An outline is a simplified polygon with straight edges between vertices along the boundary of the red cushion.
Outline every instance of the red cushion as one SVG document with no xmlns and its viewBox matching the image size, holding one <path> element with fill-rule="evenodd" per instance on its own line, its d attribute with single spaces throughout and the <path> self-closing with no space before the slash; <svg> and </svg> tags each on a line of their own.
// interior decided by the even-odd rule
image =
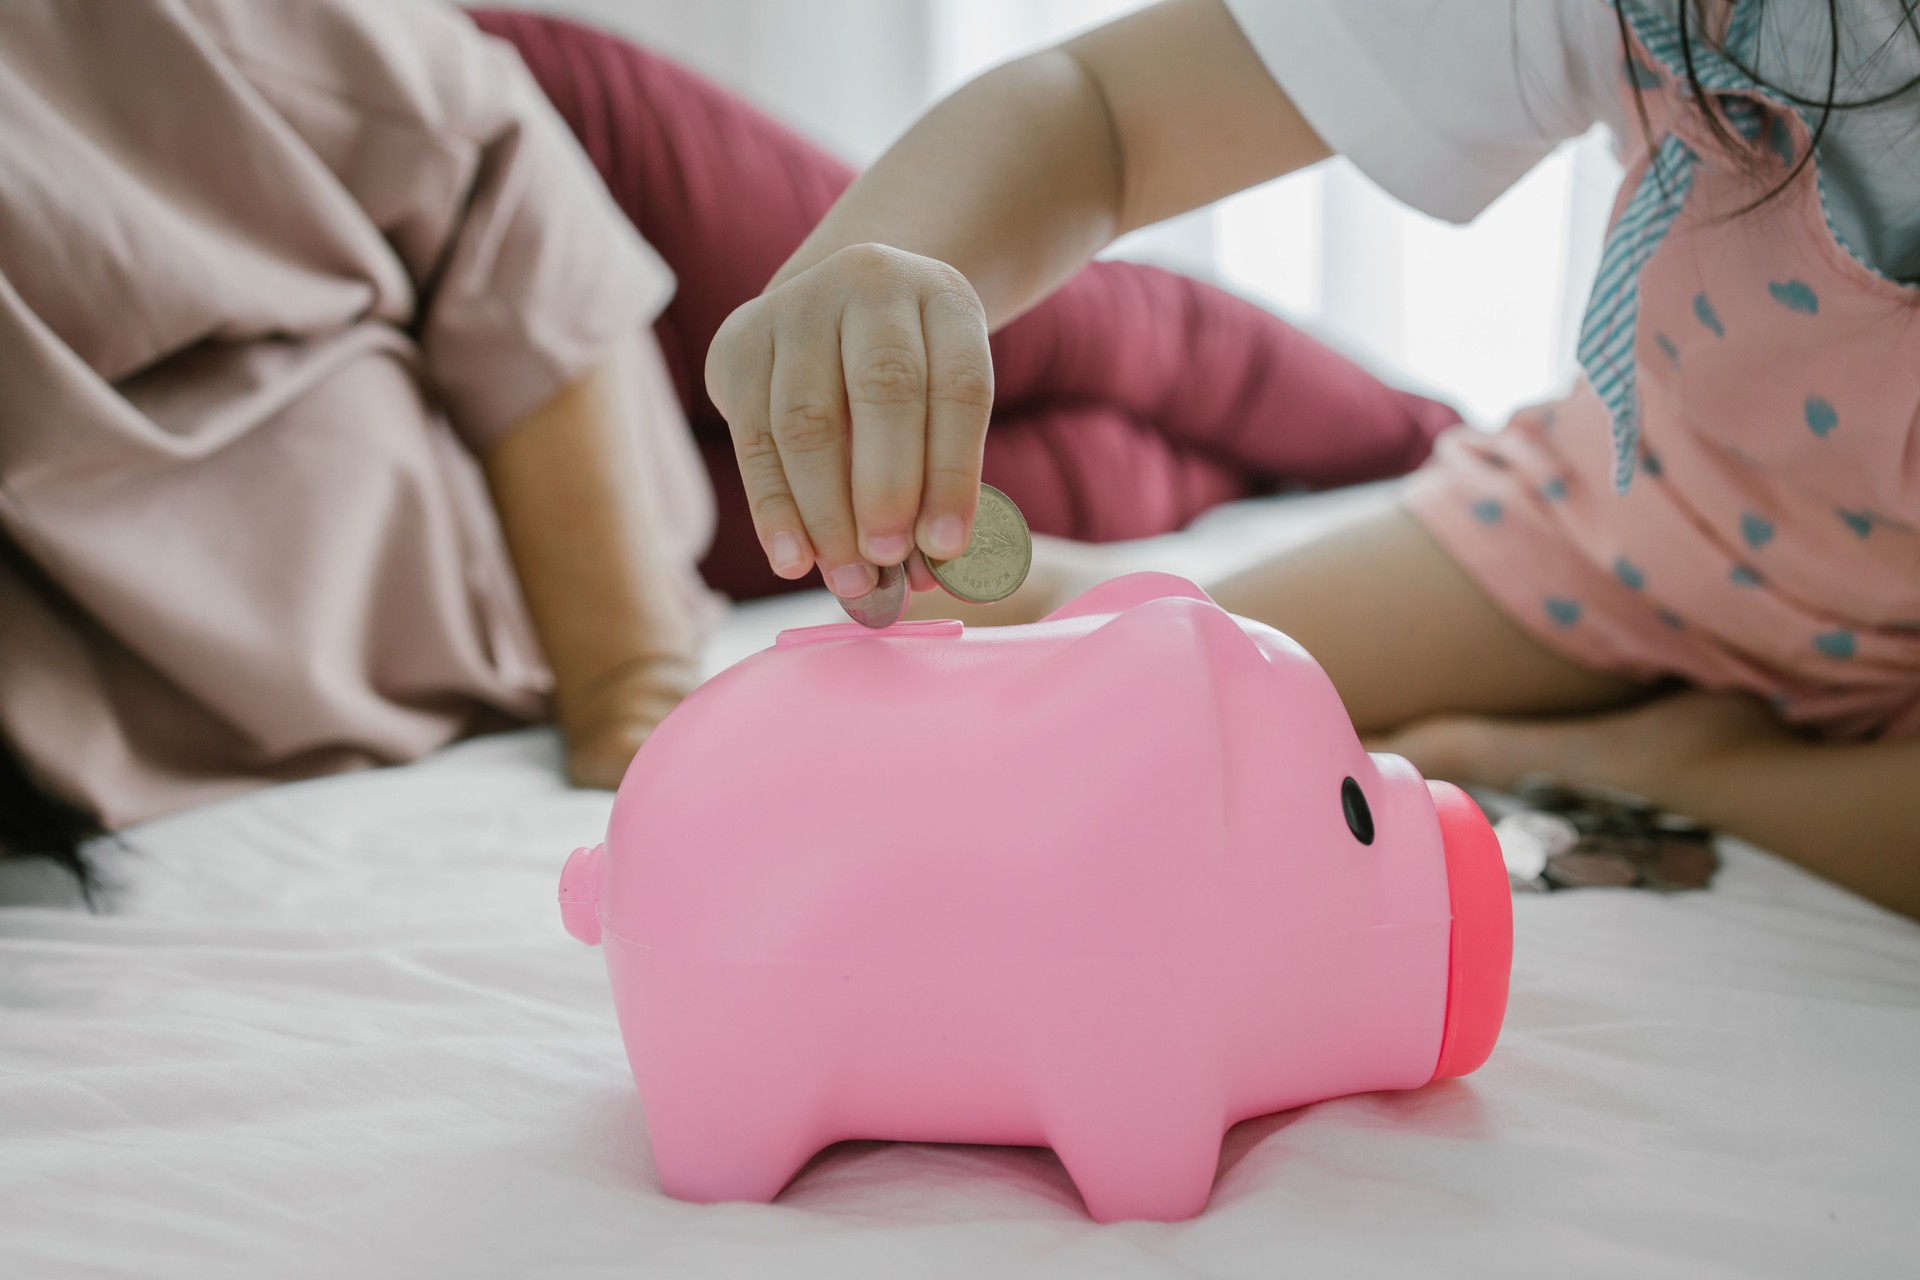
<svg viewBox="0 0 1920 1280">
<path fill-rule="evenodd" d="M 1035 530 L 1092 540 L 1139 537 L 1178 528 L 1212 505 L 1285 485 L 1328 486 L 1400 474 L 1425 459 L 1435 435 L 1459 416 L 1442 404 L 1389 386 L 1269 312 L 1212 286 L 1148 266 L 1097 262 L 993 338 L 997 398 L 986 454 L 985 477 L 1016 498 Z M 678 293 L 655 327 L 720 498 L 720 530 L 702 570 L 713 585 L 738 599 L 792 588 L 767 568 L 754 535 L 723 422 L 704 392 L 703 364 L 711 338 L 728 313 L 758 292 L 852 179 L 852 169 L 729 93 L 633 43 L 563 19 L 505 10 L 480 10 L 472 16 L 484 30 L 511 41 L 601 173 L 616 201 L 679 277 Z"/>
</svg>

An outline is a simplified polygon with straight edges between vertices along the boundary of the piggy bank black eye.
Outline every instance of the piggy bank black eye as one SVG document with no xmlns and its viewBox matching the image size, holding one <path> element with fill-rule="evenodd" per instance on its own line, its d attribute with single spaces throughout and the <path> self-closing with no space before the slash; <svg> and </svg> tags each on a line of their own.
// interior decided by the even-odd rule
<svg viewBox="0 0 1920 1280">
<path fill-rule="evenodd" d="M 1375 833 L 1374 822 L 1366 796 L 1354 777 L 1346 777 L 1341 786 L 1341 802 L 1347 825 L 1357 840 L 1364 845 L 1372 845 Z"/>
</svg>

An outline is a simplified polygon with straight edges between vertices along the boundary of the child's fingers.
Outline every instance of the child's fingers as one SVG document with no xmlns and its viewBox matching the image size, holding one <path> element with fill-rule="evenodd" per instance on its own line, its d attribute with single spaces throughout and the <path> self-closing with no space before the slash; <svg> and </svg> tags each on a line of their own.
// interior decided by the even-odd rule
<svg viewBox="0 0 1920 1280">
<path fill-rule="evenodd" d="M 965 279 L 955 271 L 922 301 L 922 314 L 929 373 L 925 477 L 915 541 L 932 558 L 947 559 L 962 554 L 969 539 L 978 496 L 985 437 L 993 401 L 993 374 L 984 312 Z"/>
<path fill-rule="evenodd" d="M 907 569 L 911 590 L 916 593 L 925 592 L 936 588 L 940 585 L 928 568 L 921 552 L 916 549 L 910 556 L 907 562 Z"/>
<path fill-rule="evenodd" d="M 725 324 L 714 340 L 707 367 L 708 393 L 727 421 L 754 525 L 771 567 L 783 578 L 798 579 L 813 567 L 814 552 L 801 515 L 789 489 L 779 447 L 774 438 L 769 413 L 772 354 L 772 335 L 746 318 L 745 307 Z"/>
<path fill-rule="evenodd" d="M 850 489 L 848 423 L 837 325 L 802 315 L 776 325 L 768 416 L 787 484 L 828 587 L 843 598 L 856 598 L 869 592 L 876 583 L 876 571 L 859 550 Z"/>
<path fill-rule="evenodd" d="M 912 528 L 920 507 L 927 418 L 927 358 L 917 297 L 904 287 L 888 300 L 854 299 L 841 318 L 840 351 L 846 396 L 850 411 L 852 502 L 862 555 L 877 565 L 901 564 L 913 546 Z"/>
</svg>

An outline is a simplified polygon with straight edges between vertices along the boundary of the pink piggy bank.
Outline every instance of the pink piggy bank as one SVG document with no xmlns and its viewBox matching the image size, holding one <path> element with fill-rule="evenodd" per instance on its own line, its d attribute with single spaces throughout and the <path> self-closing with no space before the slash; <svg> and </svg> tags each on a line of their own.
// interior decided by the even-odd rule
<svg viewBox="0 0 1920 1280">
<path fill-rule="evenodd" d="M 663 1189 L 689 1201 L 770 1200 L 821 1147 L 846 1138 L 1045 1145 L 1056 1151 L 1095 1219 L 1181 1219 L 1201 1211 L 1211 1192 L 1224 1131 L 1238 1120 L 1355 1092 L 1411 1088 L 1476 1069 L 1490 1053 L 1505 1013 L 1512 918 L 1505 869 L 1487 821 L 1456 787 L 1427 783 L 1400 757 L 1366 753 L 1329 679 L 1306 652 L 1276 630 L 1232 616 L 1183 579 L 1144 573 L 1106 583 L 1036 625 L 967 631 L 957 621 L 904 623 L 879 632 L 848 624 L 799 629 L 704 685 L 661 725 L 624 776 L 604 846 L 575 852 L 562 875 L 561 913 L 576 938 L 601 942 Z"/>
</svg>

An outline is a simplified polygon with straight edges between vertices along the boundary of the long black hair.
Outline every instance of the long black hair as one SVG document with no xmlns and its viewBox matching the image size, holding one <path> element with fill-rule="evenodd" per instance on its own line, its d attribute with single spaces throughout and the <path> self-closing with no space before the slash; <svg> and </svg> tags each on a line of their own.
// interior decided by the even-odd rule
<svg viewBox="0 0 1920 1280">
<path fill-rule="evenodd" d="M 49 859 L 74 873 L 90 906 L 96 902 L 97 881 L 85 858 L 84 845 L 108 833 L 101 821 L 93 812 L 70 800 L 40 780 L 12 742 L 0 732 L 0 857 L 37 857 Z"/>
<path fill-rule="evenodd" d="M 1757 83 L 1794 106 L 1814 112 L 1812 143 L 1797 159 L 1792 170 L 1771 189 L 1732 216 L 1739 216 L 1770 202 L 1789 187 L 1814 160 L 1815 152 L 1836 112 L 1879 106 L 1920 88 L 1920 75 L 1871 96 L 1842 101 L 1839 96 L 1841 66 L 1842 0 L 1827 0 L 1828 34 L 1828 62 L 1825 89 L 1819 98 L 1805 96 L 1796 90 L 1764 79 L 1757 68 L 1729 58 Z M 1697 29 L 1705 25 L 1704 15 L 1692 12 L 1697 5 L 1704 10 L 1706 0 L 1677 0 L 1677 22 L 1686 75 L 1695 103 L 1715 138 L 1730 155 L 1748 155 L 1746 144 L 1731 132 L 1720 115 L 1709 107 L 1709 96 L 1699 78 L 1695 53 Z M 1920 42 L 1920 0 L 1901 0 L 1901 25 L 1867 60 L 1878 58 L 1904 32 Z M 1650 146 L 1654 144 L 1640 81 L 1636 78 L 1631 81 L 1636 106 Z M 1630 28 L 1623 3 L 1614 5 L 1624 48 L 1632 48 Z M 1758 19 L 1764 31 L 1766 0 L 1743 0 L 1761 7 Z"/>
<path fill-rule="evenodd" d="M 48 859 L 74 873 L 89 906 L 97 905 L 98 880 L 86 860 L 85 845 L 109 833 L 97 814 L 44 782 L 20 748 L 0 728 L 0 858 L 33 857 Z M 50 580 L 4 529 L 0 526 L 0 565 L 28 581 L 45 587 Z M 65 600 L 55 587 L 55 598 Z"/>
</svg>

